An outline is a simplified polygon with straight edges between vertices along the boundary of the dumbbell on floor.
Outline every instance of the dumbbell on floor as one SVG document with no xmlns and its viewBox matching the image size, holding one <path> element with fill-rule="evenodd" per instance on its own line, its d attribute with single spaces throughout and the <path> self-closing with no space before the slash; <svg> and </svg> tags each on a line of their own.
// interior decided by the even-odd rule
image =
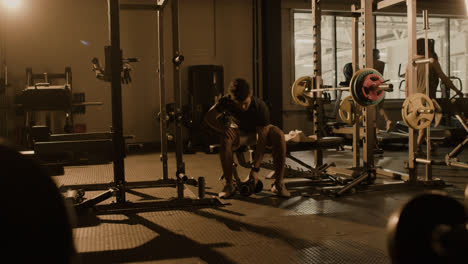
<svg viewBox="0 0 468 264">
<path fill-rule="evenodd" d="M 236 188 L 239 193 L 244 196 L 249 196 L 255 193 L 261 192 L 263 189 L 263 183 L 259 178 L 256 184 L 255 185 L 254 180 L 253 178 L 249 178 L 247 181 L 243 182 L 240 179 L 237 170 L 237 164 L 233 162 L 233 174 L 234 180 L 236 184 Z M 223 180 L 224 179 L 224 175 L 222 175 L 219 179 L 219 180 Z"/>
<path fill-rule="evenodd" d="M 257 181 L 257 184 L 254 183 L 254 178 L 253 180 L 252 178 L 247 181 L 242 183 L 238 188 L 240 193 L 244 196 L 250 196 L 251 194 L 261 192 L 263 189 L 263 182 L 260 180 Z"/>
</svg>

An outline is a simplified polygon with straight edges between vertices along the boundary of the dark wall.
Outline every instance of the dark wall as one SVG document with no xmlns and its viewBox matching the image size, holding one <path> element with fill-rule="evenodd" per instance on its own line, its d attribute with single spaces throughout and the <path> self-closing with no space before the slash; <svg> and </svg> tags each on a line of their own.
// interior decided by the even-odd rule
<svg viewBox="0 0 468 264">
<path fill-rule="evenodd" d="M 265 1 L 262 1 L 262 27 L 263 32 L 262 36 L 263 64 L 263 94 L 264 100 L 270 105 L 271 123 L 282 128 L 283 126 L 283 111 L 282 93 L 283 89 L 282 84 L 282 47 L 281 30 L 282 26 L 281 21 L 281 0 L 269 0 Z"/>
<path fill-rule="evenodd" d="M 5 38 L 0 37 L 0 42 L 5 41 L 5 48 L 0 48 L 0 57 L 6 55 L 6 60 L 10 85 L 6 92 L 9 100 L 21 90 L 25 88 L 25 67 L 32 67 L 34 73 L 63 73 L 66 66 L 72 67 L 74 92 L 84 92 L 88 102 L 103 102 L 103 105 L 88 107 L 85 115 L 75 116 L 75 123 L 86 124 L 88 132 L 97 132 L 108 131 L 111 124 L 111 105 L 110 84 L 97 80 L 91 69 L 91 59 L 96 56 L 104 63 L 104 46 L 109 44 L 108 37 L 107 0 L 22 0 L 22 4 L 17 10 L 9 10 L 7 15 L 1 17 L 0 22 L 5 29 Z M 181 51 L 185 58 L 181 68 L 182 75 L 181 82 L 184 101 L 188 102 L 188 68 L 192 65 L 222 65 L 224 70 L 224 88 L 234 78 L 240 77 L 252 82 L 252 0 L 180 0 L 179 14 Z M 156 12 L 148 10 L 121 10 L 120 19 L 121 48 L 125 57 L 138 57 L 141 61 L 132 65 L 132 83 L 122 86 L 124 134 L 135 135 L 135 139 L 129 142 L 156 142 L 160 140 L 159 123 L 156 117 L 159 111 L 159 101 L 157 21 Z M 165 81 L 167 103 L 173 102 L 172 45 L 171 4 L 164 11 Z M 13 110 L 8 113 L 8 130 L 10 136 L 14 136 L 15 129 L 24 121 Z M 154 3 L 154 0 L 121 0 L 121 3 Z M 0 131 L 6 130 L 2 125 L 2 116 L 0 112 Z M 58 122 L 64 117 L 57 116 Z M 58 130 L 54 133 L 62 133 Z"/>
</svg>

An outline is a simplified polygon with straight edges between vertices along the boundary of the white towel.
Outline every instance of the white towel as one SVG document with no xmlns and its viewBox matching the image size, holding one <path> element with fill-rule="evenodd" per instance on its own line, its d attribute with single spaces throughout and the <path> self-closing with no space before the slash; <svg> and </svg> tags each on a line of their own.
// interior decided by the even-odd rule
<svg viewBox="0 0 468 264">
<path fill-rule="evenodd" d="M 311 142 L 316 141 L 316 135 L 306 136 L 305 135 L 301 130 L 293 130 L 295 131 L 290 131 L 289 133 L 285 135 L 285 138 L 286 142 Z"/>
</svg>

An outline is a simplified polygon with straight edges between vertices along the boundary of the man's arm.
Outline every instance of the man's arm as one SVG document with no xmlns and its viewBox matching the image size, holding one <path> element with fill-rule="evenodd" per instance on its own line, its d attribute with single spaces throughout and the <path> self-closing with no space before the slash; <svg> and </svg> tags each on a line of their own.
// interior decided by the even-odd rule
<svg viewBox="0 0 468 264">
<path fill-rule="evenodd" d="M 405 76 L 405 97 L 408 97 L 409 95 L 408 80 L 408 66 L 406 67 Z"/>
<path fill-rule="evenodd" d="M 437 75 L 445 85 L 447 87 L 453 90 L 461 97 L 463 97 L 463 93 L 458 89 L 455 86 L 448 76 L 443 72 L 439 63 L 436 59 L 434 62 L 430 64 L 437 74 Z"/>
<path fill-rule="evenodd" d="M 236 136 L 236 134 L 233 128 L 231 127 L 225 127 L 224 123 L 218 120 L 218 119 L 222 114 L 216 108 L 217 104 L 215 104 L 205 115 L 204 120 L 205 124 L 206 124 L 212 129 L 220 135 L 224 136 L 230 139 L 231 140 L 235 140 Z"/>
<path fill-rule="evenodd" d="M 216 104 L 214 105 L 213 105 L 205 115 L 204 119 L 204 123 L 208 125 L 211 129 L 215 130 L 217 133 L 222 134 L 224 133 L 225 129 L 224 124 L 221 123 L 218 119 L 221 115 L 221 113 L 217 111 L 216 106 L 218 105 Z"/>
</svg>

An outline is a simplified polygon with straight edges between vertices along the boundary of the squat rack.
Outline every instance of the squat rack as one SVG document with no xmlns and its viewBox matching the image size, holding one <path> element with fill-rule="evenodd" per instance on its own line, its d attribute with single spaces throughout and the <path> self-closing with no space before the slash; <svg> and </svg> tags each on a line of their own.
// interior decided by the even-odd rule
<svg viewBox="0 0 468 264">
<path fill-rule="evenodd" d="M 167 0 L 158 0 L 156 5 L 138 4 L 120 4 L 120 0 L 108 0 L 109 33 L 110 45 L 105 47 L 106 63 L 105 70 L 101 70 L 104 74 L 103 79 L 111 83 L 112 111 L 112 146 L 114 181 L 106 191 L 93 198 L 76 205 L 75 208 L 79 210 L 93 206 L 116 195 L 116 203 L 99 207 L 105 210 L 122 210 L 136 208 L 160 208 L 194 206 L 212 206 L 221 204 L 217 198 L 204 198 L 204 192 L 205 182 L 203 177 L 196 179 L 189 179 L 185 173 L 185 167 L 182 157 L 183 146 L 182 133 L 182 104 L 180 80 L 180 66 L 184 59 L 180 51 L 179 32 L 179 0 L 172 0 L 172 33 L 174 49 L 173 63 L 174 67 L 174 87 L 175 109 L 174 113 L 167 113 L 166 108 L 164 76 L 164 38 L 163 11 L 167 3 Z M 123 132 L 122 95 L 121 75 L 123 68 L 123 62 L 122 51 L 120 47 L 120 8 L 132 10 L 156 10 L 157 14 L 158 30 L 157 29 L 158 41 L 159 67 L 158 72 L 160 99 L 160 110 L 159 117 L 161 133 L 161 160 L 163 164 L 163 178 L 155 181 L 126 183 L 124 160 L 126 154 Z M 177 187 L 177 199 L 172 199 L 151 203 L 147 202 L 138 204 L 133 204 L 126 201 L 126 193 L 128 188 L 148 188 L 151 187 Z M 175 121 L 176 131 L 175 135 L 177 167 L 176 178 L 172 179 L 168 177 L 167 154 L 167 145 L 168 135 L 166 129 L 172 116 Z M 198 186 L 199 199 L 184 198 L 184 183 Z"/>
<path fill-rule="evenodd" d="M 408 78 L 409 96 L 417 92 L 417 75 L 415 63 L 416 61 L 415 55 L 417 50 L 416 39 L 416 17 L 417 13 L 416 0 L 384 0 L 377 2 L 375 6 L 372 0 L 361 0 L 361 4 L 360 9 L 356 9 L 355 5 L 352 6 L 352 12 L 359 12 L 363 18 L 363 39 L 362 43 L 363 53 L 363 59 L 362 63 L 363 67 L 373 68 L 373 54 L 372 50 L 374 43 L 373 13 L 374 7 L 378 10 L 383 9 L 402 2 L 406 2 L 407 8 L 408 30 Z M 426 184 L 441 184 L 440 180 L 432 180 L 432 163 L 421 161 L 415 157 L 416 145 L 416 136 L 413 129 L 409 126 L 409 157 L 408 161 L 409 175 L 406 180 L 410 183 L 416 183 L 420 180 Z M 373 148 L 375 145 L 375 129 L 376 111 L 375 107 L 367 107 L 363 109 L 364 117 L 364 130 L 365 134 L 363 140 L 363 164 L 366 171 L 375 170 L 373 155 Z M 353 70 L 356 71 L 358 63 L 358 51 L 357 47 L 358 39 L 358 18 L 353 16 Z M 353 128 L 353 160 L 354 166 L 359 164 L 358 146 L 359 134 L 359 124 L 357 121 Z M 416 166 L 418 162 L 426 165 L 425 178 L 421 180 L 417 178 L 417 170 Z M 424 11 L 424 30 L 428 27 L 427 23 L 428 18 L 427 11 Z M 377 174 L 383 172 L 382 170 L 376 170 Z M 430 72 L 426 71 L 426 78 Z M 424 63 L 428 63 L 427 59 Z M 417 63 L 421 63 L 422 60 Z"/>
<path fill-rule="evenodd" d="M 417 50 L 416 43 L 416 17 L 417 13 L 416 4 L 416 0 L 384 0 L 377 2 L 375 6 L 372 0 L 361 0 L 361 5 L 359 10 L 354 4 L 352 7 L 352 13 L 359 13 L 363 20 L 363 38 L 362 42 L 363 54 L 362 68 L 373 68 L 373 60 L 374 32 L 373 13 L 374 9 L 379 10 L 405 1 L 407 6 L 408 30 L 408 78 L 409 96 L 417 92 L 417 76 L 415 63 L 416 61 L 415 55 Z M 364 170 L 368 173 L 381 174 L 399 178 L 404 180 L 411 184 L 421 181 L 426 185 L 431 184 L 441 185 L 441 180 L 432 180 L 432 163 L 415 158 L 416 144 L 416 136 L 413 129 L 409 126 L 409 160 L 408 164 L 409 170 L 409 175 L 405 175 L 380 169 L 375 169 L 373 150 L 374 150 L 376 135 L 376 107 L 365 107 L 363 110 L 364 117 L 363 158 L 363 164 Z M 358 17 L 353 16 L 353 71 L 356 72 L 358 63 Z M 353 161 L 354 167 L 359 166 L 359 122 L 355 122 L 353 129 Z M 425 178 L 421 180 L 417 178 L 417 162 L 425 164 Z M 424 30 L 428 29 L 428 20 L 427 11 L 424 11 Z M 352 182 L 357 184 L 364 175 Z M 352 186 L 347 186 L 340 191 L 344 191 Z M 427 69 L 429 60 L 425 60 Z M 426 79 L 430 73 L 426 70 Z M 430 158 L 430 154 L 428 154 L 428 161 Z M 417 63 L 423 63 L 422 60 Z"/>
<path fill-rule="evenodd" d="M 332 166 L 327 167 L 326 172 L 346 174 L 355 178 L 345 186 L 325 188 L 339 195 L 352 188 L 358 184 L 365 181 L 369 184 L 373 184 L 378 174 L 396 179 L 402 179 L 401 183 L 415 183 L 422 181 L 424 185 L 433 184 L 441 185 L 442 181 L 438 180 L 432 180 L 432 168 L 429 153 L 427 160 L 415 158 L 415 146 L 416 140 L 414 130 L 409 127 L 409 175 L 404 174 L 384 169 L 376 169 L 374 159 L 374 150 L 376 143 L 376 107 L 369 106 L 363 108 L 363 136 L 360 135 L 360 122 L 355 122 L 353 126 L 353 166 L 350 170 L 336 168 Z M 405 1 L 407 5 L 408 27 L 408 65 L 412 65 L 409 70 L 408 79 L 411 94 L 416 93 L 417 80 L 415 63 L 428 63 L 428 59 L 416 61 L 414 54 L 416 54 L 416 0 L 384 0 L 376 3 L 372 0 L 361 0 L 359 9 L 355 4 L 351 6 L 352 18 L 352 56 L 353 72 L 357 72 L 360 64 L 365 68 L 373 68 L 374 28 L 373 12 Z M 314 43 L 313 48 L 314 59 L 313 88 L 317 90 L 313 103 L 313 129 L 318 141 L 323 137 L 321 128 L 323 117 L 323 103 L 320 99 L 323 85 L 321 75 L 321 46 L 320 42 L 321 10 L 321 0 L 312 0 L 313 28 Z M 315 169 L 323 168 L 323 154 L 321 149 L 314 149 Z M 426 176 L 424 180 L 417 179 L 416 163 L 423 163 L 426 167 Z M 362 27 L 362 61 L 359 60 L 359 38 L 358 33 L 359 17 L 363 18 Z M 427 30 L 427 11 L 423 12 L 425 20 L 424 29 Z M 361 167 L 360 148 L 361 137 L 363 148 Z M 357 111 L 355 120 L 359 120 L 359 111 Z M 391 183 L 392 187 L 397 185 Z"/>
<path fill-rule="evenodd" d="M 364 119 L 364 134 L 362 138 L 363 142 L 363 164 L 361 167 L 360 148 L 360 126 L 359 122 L 355 122 L 353 126 L 353 167 L 349 170 L 338 169 L 331 166 L 327 168 L 327 172 L 339 171 L 353 177 L 359 176 L 349 184 L 337 191 L 337 194 L 340 194 L 366 179 L 369 183 L 373 183 L 376 177 L 376 172 L 374 161 L 374 150 L 376 142 L 376 126 L 375 122 L 376 118 L 376 111 L 375 107 L 370 106 L 363 109 Z M 361 0 L 361 8 L 358 10 L 354 4 L 352 7 L 352 56 L 353 72 L 357 72 L 360 63 L 358 58 L 359 44 L 358 27 L 359 17 L 363 17 L 363 39 L 362 43 L 363 55 L 362 68 L 373 68 L 373 33 L 373 0 Z M 321 0 L 312 0 L 313 29 L 314 43 L 313 47 L 314 61 L 314 69 L 313 78 L 314 82 L 312 91 L 317 90 L 316 96 L 320 98 L 322 94 L 320 89 L 323 85 L 321 73 L 321 45 L 320 41 L 321 31 Z M 320 100 L 314 100 L 313 116 L 314 120 L 313 125 L 315 134 L 319 141 L 323 136 L 321 128 L 323 121 L 323 102 Z M 319 167 L 323 165 L 323 154 L 321 148 L 314 151 L 315 166 Z M 358 115 L 355 120 L 360 120 Z"/>
</svg>

